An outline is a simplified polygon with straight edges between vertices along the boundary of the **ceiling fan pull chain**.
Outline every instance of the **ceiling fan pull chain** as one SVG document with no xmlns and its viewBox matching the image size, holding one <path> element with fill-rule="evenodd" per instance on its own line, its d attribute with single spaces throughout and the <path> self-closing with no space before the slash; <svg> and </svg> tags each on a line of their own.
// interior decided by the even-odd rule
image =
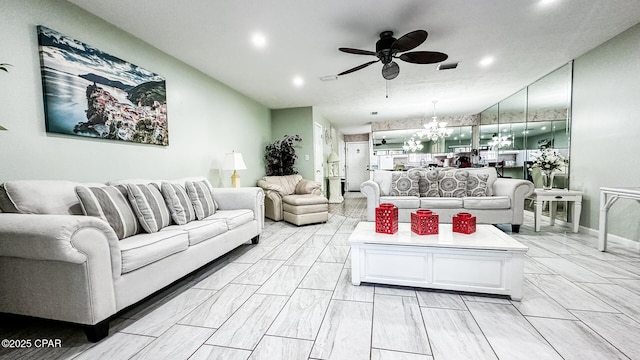
<svg viewBox="0 0 640 360">
<path fill-rule="evenodd" d="M 389 98 L 388 93 L 388 86 L 389 80 L 385 80 L 385 95 L 387 99 Z"/>
</svg>

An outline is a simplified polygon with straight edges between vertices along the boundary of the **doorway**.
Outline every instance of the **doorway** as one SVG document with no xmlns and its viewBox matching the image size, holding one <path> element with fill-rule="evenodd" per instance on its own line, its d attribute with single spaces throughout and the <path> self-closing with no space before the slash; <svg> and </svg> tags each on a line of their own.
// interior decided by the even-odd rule
<svg viewBox="0 0 640 360">
<path fill-rule="evenodd" d="M 324 165 L 323 142 L 323 129 L 321 124 L 314 122 L 314 181 L 315 181 L 322 185 L 323 194 L 325 189 L 324 180 Z"/>
<path fill-rule="evenodd" d="M 369 141 L 362 141 L 360 142 L 350 142 L 346 143 L 346 173 L 347 191 L 360 191 L 360 186 L 362 183 L 370 178 L 369 171 Z"/>
</svg>

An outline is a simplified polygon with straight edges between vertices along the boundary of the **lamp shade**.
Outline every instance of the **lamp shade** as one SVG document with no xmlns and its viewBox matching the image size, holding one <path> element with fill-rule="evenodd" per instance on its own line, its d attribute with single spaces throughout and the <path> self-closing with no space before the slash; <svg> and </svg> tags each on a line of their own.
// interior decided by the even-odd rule
<svg viewBox="0 0 640 360">
<path fill-rule="evenodd" d="M 340 160 L 339 156 L 335 152 L 331 152 L 327 160 L 327 162 L 331 163 L 332 162 L 339 162 Z"/>
<path fill-rule="evenodd" d="M 236 153 L 235 151 L 231 153 L 227 153 L 225 156 L 225 160 L 223 169 L 226 170 L 242 170 L 247 169 L 246 165 L 244 161 L 241 153 Z"/>
</svg>

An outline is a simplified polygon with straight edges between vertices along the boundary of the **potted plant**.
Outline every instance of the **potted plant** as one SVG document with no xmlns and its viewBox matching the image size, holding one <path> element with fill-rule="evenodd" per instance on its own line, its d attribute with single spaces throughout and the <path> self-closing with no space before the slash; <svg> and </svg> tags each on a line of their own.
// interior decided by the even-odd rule
<svg viewBox="0 0 640 360">
<path fill-rule="evenodd" d="M 290 135 L 285 135 L 283 139 L 275 141 L 269 144 L 265 148 L 265 153 L 264 157 L 266 166 L 266 176 L 277 176 L 297 174 L 297 171 L 294 166 L 297 157 L 293 143 L 302 141 L 302 138 L 298 135 L 288 136 Z"/>
<path fill-rule="evenodd" d="M 0 70 L 2 70 L 6 72 L 8 72 L 8 68 L 7 67 L 12 65 L 5 63 L 0 63 Z M 7 130 L 7 129 L 0 125 L 0 130 Z"/>
</svg>

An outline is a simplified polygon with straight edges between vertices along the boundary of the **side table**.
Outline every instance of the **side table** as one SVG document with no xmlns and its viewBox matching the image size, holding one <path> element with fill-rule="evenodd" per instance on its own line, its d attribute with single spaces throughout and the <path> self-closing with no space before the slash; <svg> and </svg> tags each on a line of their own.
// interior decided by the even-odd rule
<svg viewBox="0 0 640 360">
<path fill-rule="evenodd" d="M 542 212 L 542 205 L 545 201 L 549 201 L 550 217 L 550 225 L 554 225 L 558 201 L 573 202 L 573 209 L 572 218 L 573 232 L 577 234 L 579 227 L 579 222 L 581 211 L 581 205 L 583 192 L 563 189 L 555 189 L 545 190 L 536 188 L 530 198 L 535 201 L 534 222 L 536 232 L 540 231 L 540 227 Z"/>
<path fill-rule="evenodd" d="M 341 178 L 339 177 L 329 177 L 329 203 L 342 203 L 344 199 L 342 195 L 341 186 Z"/>
<path fill-rule="evenodd" d="M 640 202 L 640 187 L 626 188 L 618 188 L 600 187 L 600 207 L 599 230 L 599 236 L 598 249 L 605 252 L 607 244 L 607 213 L 610 207 L 620 198 L 634 199 Z"/>
</svg>

